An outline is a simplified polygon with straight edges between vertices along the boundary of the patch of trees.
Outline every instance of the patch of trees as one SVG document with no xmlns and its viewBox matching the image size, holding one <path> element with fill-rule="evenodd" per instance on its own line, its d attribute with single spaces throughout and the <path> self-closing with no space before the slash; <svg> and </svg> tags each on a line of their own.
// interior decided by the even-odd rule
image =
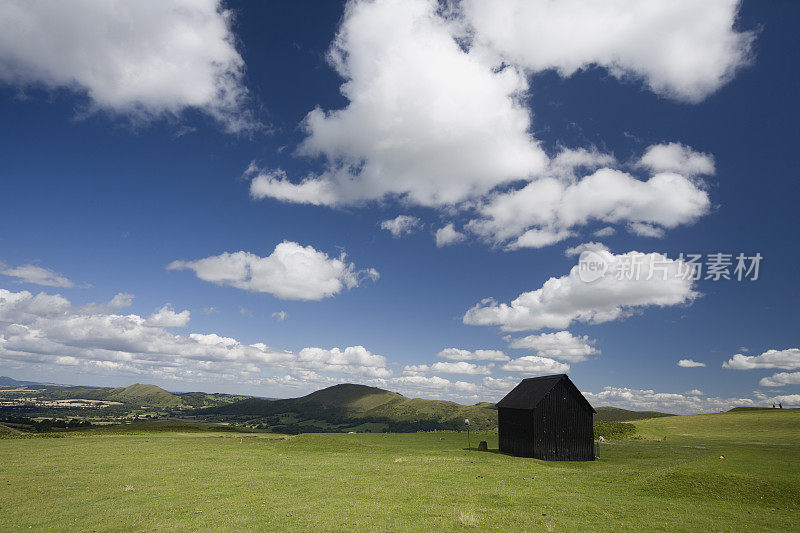
<svg viewBox="0 0 800 533">
<path fill-rule="evenodd" d="M 91 422 L 87 420 L 73 419 L 68 420 L 52 419 L 35 420 L 27 417 L 13 416 L 2 419 L 3 422 L 13 426 L 21 426 L 37 432 L 49 432 L 55 429 L 69 429 L 91 427 Z"/>
</svg>

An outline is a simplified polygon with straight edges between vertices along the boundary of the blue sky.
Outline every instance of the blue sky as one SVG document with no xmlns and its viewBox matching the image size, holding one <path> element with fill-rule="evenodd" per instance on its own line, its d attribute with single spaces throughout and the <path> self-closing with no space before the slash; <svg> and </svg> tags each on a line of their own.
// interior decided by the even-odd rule
<svg viewBox="0 0 800 533">
<path fill-rule="evenodd" d="M 217 4 L 212 1 L 141 4 L 75 2 L 56 10 L 42 4 L 4 1 L 0 24 L 0 143 L 3 163 L 0 183 L 0 373 L 23 379 L 102 385 L 154 382 L 169 389 L 238 392 L 269 396 L 295 396 L 338 382 L 361 382 L 416 396 L 447 398 L 466 403 L 500 398 L 522 377 L 565 370 L 593 403 L 696 413 L 740 405 L 799 404 L 797 197 L 797 36 L 790 24 L 800 7 L 791 2 L 669 2 L 647 7 L 632 2 L 628 14 L 574 0 L 558 4 L 506 2 L 491 12 L 468 0 L 441 10 L 429 2 Z M 588 248 L 615 266 L 636 250 L 678 269 L 680 253 L 763 255 L 758 280 L 620 281 L 612 275 L 593 284 L 578 280 L 579 252 Z M 684 359 L 707 366 L 677 366 Z"/>
</svg>

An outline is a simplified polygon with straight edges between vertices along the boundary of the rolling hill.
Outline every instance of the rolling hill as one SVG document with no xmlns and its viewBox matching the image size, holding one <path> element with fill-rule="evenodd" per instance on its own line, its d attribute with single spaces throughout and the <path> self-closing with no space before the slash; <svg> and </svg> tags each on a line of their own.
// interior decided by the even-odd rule
<svg viewBox="0 0 800 533">
<path fill-rule="evenodd" d="M 342 384 L 323 389 L 300 398 L 277 400 L 251 398 L 220 407 L 198 410 L 194 414 L 220 419 L 244 421 L 277 431 L 297 432 L 332 431 L 347 431 L 366 424 L 373 424 L 371 428 L 362 427 L 357 429 L 404 431 L 444 429 L 465 429 L 464 419 L 470 419 L 472 429 L 494 429 L 497 425 L 496 411 L 493 405 L 485 403 L 473 406 L 466 406 L 447 401 L 418 399 L 410 399 L 400 394 L 373 387 L 351 384 Z"/>
<path fill-rule="evenodd" d="M 608 406 L 602 406 L 596 408 L 597 413 L 594 418 L 595 422 L 606 421 L 628 421 L 673 416 L 677 416 L 672 414 L 652 411 L 634 411 Z"/>
<path fill-rule="evenodd" d="M 19 381 L 7 376 L 0 376 L 0 387 L 11 387 L 28 386 L 35 385 L 38 383 L 27 381 Z"/>
<path fill-rule="evenodd" d="M 104 399 L 110 401 L 114 401 L 150 407 L 173 408 L 184 407 L 184 402 L 177 396 L 155 385 L 135 384 L 127 387 L 112 389 L 107 394 Z"/>
<path fill-rule="evenodd" d="M 482 402 L 472 406 L 465 406 L 454 402 L 413 398 L 408 398 L 400 394 L 378 388 L 353 384 L 341 384 L 317 391 L 299 398 L 276 400 L 249 398 L 226 405 L 205 409 L 197 409 L 193 414 L 213 420 L 243 423 L 278 432 L 296 433 L 330 431 L 393 431 L 397 432 L 425 430 L 465 429 L 464 419 L 470 419 L 472 429 L 495 429 L 497 425 L 497 413 L 494 403 Z M 634 411 L 611 407 L 598 407 L 595 418 L 596 422 L 626 421 L 669 416 L 674 415 L 651 411 Z"/>
</svg>

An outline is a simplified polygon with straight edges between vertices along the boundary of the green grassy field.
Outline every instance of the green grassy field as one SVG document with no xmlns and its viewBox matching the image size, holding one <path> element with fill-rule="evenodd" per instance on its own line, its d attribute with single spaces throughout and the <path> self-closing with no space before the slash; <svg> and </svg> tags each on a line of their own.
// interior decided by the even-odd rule
<svg viewBox="0 0 800 533">
<path fill-rule="evenodd" d="M 161 426 L 98 429 L 69 433 L 63 438 L 0 438 L 0 531 L 137 530 L 178 531 L 207 530 L 388 531 L 459 530 L 542 531 L 800 531 L 800 411 L 770 410 L 635 421 L 640 435 L 603 444 L 598 461 L 582 463 L 545 462 L 490 452 L 467 451 L 464 433 L 372 434 L 308 434 L 289 437 L 260 433 L 238 433 L 204 428 Z M 487 439 L 490 449 L 498 447 L 496 433 L 472 434 L 473 444 Z"/>
</svg>

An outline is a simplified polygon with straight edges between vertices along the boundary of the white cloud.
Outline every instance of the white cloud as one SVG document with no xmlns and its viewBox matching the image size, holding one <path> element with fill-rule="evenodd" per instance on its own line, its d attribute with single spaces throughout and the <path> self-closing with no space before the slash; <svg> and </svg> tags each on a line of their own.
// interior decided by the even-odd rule
<svg viewBox="0 0 800 533">
<path fill-rule="evenodd" d="M 572 232 L 564 230 L 555 231 L 547 229 L 529 229 L 520 235 L 512 242 L 507 245 L 507 249 L 511 250 L 523 248 L 542 248 L 562 241 L 574 235 Z M 478 226 L 471 226 L 472 230 Z"/>
<path fill-rule="evenodd" d="M 740 398 L 704 397 L 695 393 L 701 391 L 691 391 L 687 394 L 654 392 L 651 388 L 647 390 L 608 386 L 598 393 L 583 392 L 584 395 L 594 407 L 609 405 L 634 410 L 651 410 L 679 414 L 718 412 L 741 406 L 750 407 L 759 405 L 759 401 L 749 398 Z"/>
<path fill-rule="evenodd" d="M 503 371 L 516 372 L 530 375 L 566 373 L 570 367 L 568 364 L 559 362 L 551 358 L 536 356 L 525 356 L 511 360 L 501 367 Z"/>
<path fill-rule="evenodd" d="M 678 361 L 677 366 L 685 368 L 706 367 L 706 363 L 695 361 L 691 359 L 682 359 Z"/>
<path fill-rule="evenodd" d="M 539 356 L 562 360 L 575 363 L 587 360 L 588 356 L 600 353 L 593 345 L 596 341 L 586 336 L 574 336 L 568 331 L 560 331 L 553 333 L 544 333 L 537 335 L 532 335 L 512 340 L 508 346 L 517 349 L 531 349 L 536 351 Z"/>
<path fill-rule="evenodd" d="M 252 197 L 318 205 L 360 205 L 370 201 L 388 199 L 440 209 L 446 215 L 469 213 L 467 232 L 492 245 L 509 249 L 546 247 L 574 235 L 578 227 L 594 222 L 631 224 L 631 229 L 651 236 L 683 224 L 690 224 L 708 212 L 710 201 L 699 175 L 713 173 L 713 158 L 676 143 L 650 146 L 641 161 L 626 166 L 649 174 L 641 177 L 622 170 L 613 155 L 592 148 L 564 149 L 549 159 L 530 133 L 530 111 L 526 102 L 528 84 L 523 70 L 556 67 L 531 64 L 528 56 L 495 41 L 497 25 L 490 20 L 499 15 L 532 18 L 530 10 L 504 4 L 488 17 L 475 17 L 486 8 L 477 3 L 466 3 L 464 11 L 443 9 L 433 0 L 354 2 L 350 3 L 329 55 L 330 63 L 345 80 L 341 90 L 349 105 L 336 111 L 312 110 L 303 123 L 307 136 L 297 151 L 301 156 L 322 157 L 326 169 L 294 182 L 282 169 L 248 169 Z M 631 57 L 614 56 L 616 49 L 642 50 L 639 35 L 627 31 L 639 27 L 638 17 L 648 24 L 657 23 L 653 9 L 632 10 L 617 5 L 600 9 L 605 18 L 620 17 L 626 26 L 614 48 L 600 54 L 623 63 L 603 63 L 590 43 L 573 50 L 581 59 L 570 69 L 559 67 L 564 76 L 599 61 L 615 75 L 637 71 L 655 84 L 654 72 L 666 76 L 663 61 L 641 73 L 634 68 Z M 733 17 L 735 6 L 701 10 L 685 35 L 673 23 L 663 28 L 648 60 L 672 58 L 676 42 L 692 42 L 699 27 L 705 28 L 710 50 L 723 45 L 724 39 L 750 39 L 725 29 L 725 13 Z M 438 247 L 466 238 L 451 222 L 436 234 Z M 572 44 L 576 36 L 562 28 L 542 32 L 558 48 L 566 38 Z M 536 3 L 533 11 L 573 22 L 563 11 Z M 666 8 L 654 11 L 675 15 L 684 11 Z M 505 37 L 519 44 L 514 27 Z M 689 63 L 704 55 L 692 50 Z M 704 67 L 696 76 L 707 76 L 712 72 Z M 592 42 L 607 29 L 598 27 Z M 598 9 L 582 5 L 586 12 Z"/>
<path fill-rule="evenodd" d="M 686 394 L 692 396 L 702 396 L 704 395 L 703 391 L 702 391 L 698 389 L 692 389 L 694 390 L 687 391 Z"/>
<path fill-rule="evenodd" d="M 65 288 L 71 288 L 75 286 L 74 282 L 62 275 L 49 269 L 30 264 L 22 265 L 15 267 L 7 267 L 2 263 L 0 263 L 0 274 L 7 276 L 16 278 L 21 282 L 45 286 Z"/>
<path fill-rule="evenodd" d="M 481 382 L 484 388 L 491 391 L 497 391 L 503 393 L 499 396 L 501 397 L 511 390 L 520 383 L 521 379 L 516 377 L 509 376 L 500 378 L 486 377 Z"/>
<path fill-rule="evenodd" d="M 608 226 L 603 228 L 602 228 L 594 232 L 595 237 L 606 237 L 614 235 L 617 231 L 612 227 Z"/>
<path fill-rule="evenodd" d="M 244 175 L 251 178 L 250 189 L 250 196 L 255 199 L 261 199 L 269 197 L 280 201 L 316 205 L 335 205 L 338 200 L 332 187 L 326 182 L 312 178 L 305 179 L 302 183 L 296 184 L 289 181 L 286 172 L 279 168 L 275 169 L 253 169 L 252 162 Z"/>
<path fill-rule="evenodd" d="M 396 218 L 382 221 L 380 225 L 381 229 L 389 230 L 396 239 L 404 235 L 412 233 L 421 227 L 421 220 L 417 217 L 406 215 L 399 215 Z"/>
<path fill-rule="evenodd" d="M 665 231 L 663 228 L 655 226 L 651 224 L 640 222 L 633 222 L 628 225 L 628 231 L 633 234 L 641 237 L 662 238 L 665 236 Z"/>
<path fill-rule="evenodd" d="M 298 180 L 279 169 L 248 169 L 252 197 L 328 206 L 357 205 L 386 199 L 435 208 L 447 215 L 469 214 L 465 232 L 504 249 L 539 248 L 563 241 L 588 223 L 627 224 L 636 234 L 655 236 L 680 225 L 691 224 L 709 211 L 710 201 L 700 176 L 714 173 L 713 157 L 675 142 L 650 146 L 640 160 L 626 165 L 594 148 L 564 149 L 549 159 L 530 132 L 531 112 L 527 102 L 528 74 L 554 68 L 563 76 L 598 65 L 618 77 L 641 77 L 654 91 L 695 102 L 724 84 L 745 61 L 753 34 L 735 32 L 732 27 L 738 7 L 734 0 L 710 0 L 698 9 L 686 7 L 689 0 L 660 4 L 630 1 L 600 4 L 570 0 L 563 4 L 540 1 L 524 4 L 510 0 L 489 5 L 474 1 L 444 6 L 433 0 L 348 2 L 345 15 L 329 54 L 329 62 L 345 80 L 341 90 L 349 104 L 335 111 L 312 110 L 302 123 L 307 135 L 296 152 L 302 156 L 322 158 L 324 169 Z M 439 246 L 465 238 L 449 222 L 436 237 Z M 599 235 L 609 235 L 614 229 L 607 225 Z"/>
<path fill-rule="evenodd" d="M 790 349 L 780 350 L 771 349 L 757 356 L 748 356 L 740 354 L 736 354 L 721 366 L 725 368 L 737 370 L 747 370 L 756 369 L 775 368 L 787 370 L 791 370 L 800 368 L 800 349 L 794 348 Z"/>
<path fill-rule="evenodd" d="M 244 62 L 234 46 L 235 38 L 230 30 L 232 12 L 222 9 L 218 0 L 149 0 L 130 2 L 124 0 L 55 2 L 39 1 L 1 0 L 0 5 L 0 81 L 19 87 L 42 86 L 49 89 L 64 88 L 86 95 L 93 111 L 98 109 L 143 120 L 164 116 L 175 116 L 188 107 L 201 110 L 222 123 L 228 130 L 236 132 L 254 127 L 253 122 L 243 106 L 248 94 L 243 84 Z"/>
<path fill-rule="evenodd" d="M 500 361 L 502 362 L 510 360 L 508 356 L 500 350 L 490 350 L 480 349 L 473 351 L 455 348 L 445 348 L 437 354 L 438 357 L 453 361 Z"/>
<path fill-rule="evenodd" d="M 176 313 L 167 303 L 164 306 L 149 316 L 145 323 L 146 326 L 167 328 L 174 327 L 182 327 L 187 325 L 190 320 L 190 311 L 186 310 Z"/>
<path fill-rule="evenodd" d="M 601 168 L 584 177 L 573 176 L 569 181 L 553 176 L 539 178 L 518 189 L 489 195 L 477 208 L 478 217 L 470 221 L 466 226 L 469 231 L 494 244 L 504 244 L 507 248 L 540 247 L 558 242 L 572 235 L 575 228 L 596 221 L 612 223 L 646 224 L 653 228 L 670 228 L 692 223 L 707 212 L 710 206 L 709 196 L 695 180 L 673 173 L 658 173 L 643 181 L 626 172 L 610 168 Z"/>
<path fill-rule="evenodd" d="M 284 322 L 288 316 L 288 315 L 285 311 L 281 310 L 282 311 L 275 312 L 270 315 L 278 322 Z"/>
<path fill-rule="evenodd" d="M 657 173 L 666 172 L 673 172 L 688 176 L 705 175 L 711 175 L 715 173 L 715 165 L 713 156 L 709 154 L 696 152 L 689 147 L 675 142 L 650 146 L 640 160 L 640 165 L 647 167 Z"/>
<path fill-rule="evenodd" d="M 135 295 L 128 293 L 117 293 L 110 301 L 103 303 L 89 303 L 79 308 L 79 312 L 86 314 L 95 314 L 112 313 L 131 306 Z"/>
<path fill-rule="evenodd" d="M 681 269 L 689 269 L 682 261 L 669 259 L 658 253 L 644 254 L 635 251 L 617 255 L 602 250 L 594 252 L 608 267 L 601 277 L 591 282 L 582 281 L 580 274 L 580 264 L 573 267 L 568 275 L 557 278 L 551 278 L 539 289 L 523 293 L 509 304 L 497 302 L 491 299 L 484 300 L 467 311 L 462 320 L 469 325 L 499 326 L 505 331 L 535 330 L 545 328 L 559 329 L 568 327 L 572 322 L 602 323 L 625 317 L 640 308 L 650 306 L 671 306 L 690 303 L 699 295 L 693 288 L 693 281 L 682 274 Z M 639 275 L 627 276 L 627 270 L 635 274 L 638 268 Z"/>
<path fill-rule="evenodd" d="M 449 380 L 436 376 L 429 376 L 411 375 L 409 376 L 401 376 L 392 379 L 392 384 L 409 386 L 414 390 L 447 390 L 452 384 Z"/>
<path fill-rule="evenodd" d="M 65 315 L 71 308 L 70 302 L 60 295 L 52 295 L 41 293 L 34 295 L 27 291 L 14 292 L 4 289 L 0 289 L 0 323 L 28 322 L 39 317 L 56 317 Z"/>
<path fill-rule="evenodd" d="M 780 372 L 782 373 L 777 373 L 770 377 L 765 377 L 760 380 L 759 385 L 766 387 L 778 387 L 788 385 L 800 385 L 800 372 Z"/>
<path fill-rule="evenodd" d="M 367 350 L 362 346 L 352 346 L 342 350 L 338 348 L 326 349 L 313 347 L 302 349 L 298 354 L 296 363 L 300 368 L 348 374 L 355 374 L 376 377 L 387 377 L 392 374 L 386 367 L 386 358 L 380 355 L 374 354 Z"/>
<path fill-rule="evenodd" d="M 437 362 L 431 365 L 406 365 L 402 372 L 407 375 L 412 375 L 432 373 L 454 374 L 475 375 L 487 375 L 491 373 L 490 367 L 462 361 L 456 362 Z"/>
<path fill-rule="evenodd" d="M 466 239 L 466 235 L 457 231 L 452 223 L 449 223 L 435 232 L 435 242 L 437 247 L 443 247 L 460 242 Z"/>
<path fill-rule="evenodd" d="M 465 0 L 462 5 L 467 19 L 472 25 L 478 42 L 498 56 L 497 60 L 507 61 L 533 72 L 554 69 L 563 77 L 595 66 L 602 67 L 618 79 L 639 78 L 654 92 L 683 101 L 697 102 L 714 92 L 731 79 L 737 69 L 747 64 L 754 33 L 734 31 L 739 4 L 739 0 L 672 0 L 668 2 L 629 0 L 610 2 L 595 2 L 591 0 L 567 0 L 556 2 L 545 0 L 506 0 L 488 3 L 480 0 Z"/>
<path fill-rule="evenodd" d="M 330 63 L 346 81 L 340 89 L 349 102 L 346 107 L 334 111 L 312 110 L 302 122 L 307 136 L 298 151 L 303 155 L 324 157 L 328 169 L 297 184 L 270 170 L 253 183 L 254 197 L 271 197 L 286 201 L 329 205 L 354 204 L 396 195 L 416 205 L 435 206 L 454 204 L 485 193 L 500 184 L 528 177 L 544 168 L 547 158 L 529 133 L 530 113 L 521 100 L 528 88 L 526 78 L 513 66 L 497 69 L 484 62 L 482 56 L 463 49 L 455 39 L 453 21 L 439 16 L 437 2 L 424 0 L 403 1 L 350 2 L 329 55 Z"/>
<path fill-rule="evenodd" d="M 361 346 L 325 349 L 313 347 L 305 348 L 296 353 L 272 348 L 261 342 L 249 344 L 213 333 L 176 335 L 165 329 L 187 324 L 189 312 L 176 313 L 167 305 L 146 319 L 135 314 L 123 315 L 94 312 L 87 315 L 82 307 L 74 307 L 62 296 L 41 294 L 35 296 L 25 291 L 15 293 L 0 288 L 0 360 L 32 365 L 62 365 L 79 366 L 83 372 L 147 375 L 157 378 L 189 381 L 226 379 L 237 380 L 256 378 L 279 369 L 301 376 L 310 376 L 315 372 L 324 373 L 320 379 L 384 378 L 391 376 L 385 357 L 373 353 Z"/>
<path fill-rule="evenodd" d="M 264 258 L 245 251 L 222 254 L 194 261 L 174 261 L 167 266 L 168 270 L 192 269 L 200 279 L 221 285 L 226 285 L 249 291 L 269 293 L 281 299 L 302 300 L 318 300 L 335 295 L 344 289 L 358 286 L 365 278 L 375 280 L 379 277 L 374 269 L 356 270 L 355 265 L 347 262 L 344 252 L 336 259 L 309 246 L 304 247 L 295 242 L 285 241 L 276 246 L 272 254 Z"/>
<path fill-rule="evenodd" d="M 564 256 L 571 257 L 578 256 L 585 251 L 609 251 L 608 247 L 603 244 L 599 242 L 586 242 L 578 245 L 574 247 L 567 248 L 564 252 Z"/>
</svg>

